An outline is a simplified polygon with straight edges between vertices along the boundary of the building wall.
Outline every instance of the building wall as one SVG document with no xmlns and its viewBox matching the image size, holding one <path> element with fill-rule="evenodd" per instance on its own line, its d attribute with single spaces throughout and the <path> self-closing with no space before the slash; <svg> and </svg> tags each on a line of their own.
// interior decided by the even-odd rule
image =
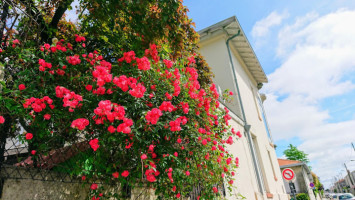
<svg viewBox="0 0 355 200">
<path fill-rule="evenodd" d="M 231 152 L 240 158 L 240 167 L 237 176 L 237 191 L 248 199 L 287 199 L 287 197 L 279 168 L 275 151 L 271 142 L 267 135 L 266 129 L 261 115 L 261 111 L 256 98 L 258 94 L 257 84 L 241 60 L 237 52 L 232 47 L 233 57 L 233 62 L 236 69 L 237 79 L 246 116 L 247 121 L 251 126 L 251 132 L 259 162 L 259 166 L 263 179 L 263 191 L 259 192 L 257 180 L 251 155 L 247 139 L 244 134 L 242 138 L 231 147 Z M 200 43 L 200 52 L 204 57 L 215 75 L 214 82 L 220 86 L 222 90 L 229 89 L 236 95 L 233 96 L 234 100 L 232 103 L 226 103 L 227 107 L 237 115 L 240 116 L 238 106 L 237 92 L 228 55 L 227 47 L 225 43 L 226 39 L 223 34 L 217 35 Z M 234 120 L 232 126 L 243 133 L 243 121 Z M 266 197 L 269 192 L 269 198 Z"/>
</svg>

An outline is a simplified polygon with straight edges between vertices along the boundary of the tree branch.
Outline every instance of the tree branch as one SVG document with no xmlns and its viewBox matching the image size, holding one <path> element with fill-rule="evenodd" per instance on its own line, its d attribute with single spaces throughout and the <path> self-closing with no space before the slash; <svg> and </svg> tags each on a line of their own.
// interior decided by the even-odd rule
<svg viewBox="0 0 355 200">
<path fill-rule="evenodd" d="M 44 42 L 50 43 L 51 42 L 50 38 L 50 34 L 52 30 L 57 30 L 58 28 L 58 24 L 65 12 L 74 0 L 65 0 L 61 1 L 53 16 L 52 20 L 49 25 L 45 22 L 43 17 L 41 13 L 37 8 L 34 3 L 33 0 L 20 0 L 21 3 L 26 6 L 26 11 L 30 14 L 31 18 L 39 24 L 39 29 L 41 37 L 41 41 Z"/>
<path fill-rule="evenodd" d="M 74 0 L 65 0 L 61 2 L 56 10 L 51 22 L 49 26 L 51 28 L 57 29 L 57 26 L 60 20 L 64 14 L 65 12 Z"/>
<path fill-rule="evenodd" d="M 48 27 L 41 13 L 37 8 L 34 3 L 33 0 L 20 0 L 20 1 L 24 6 L 25 4 L 27 14 L 29 14 L 34 21 L 38 24 L 39 24 L 39 30 L 37 31 L 40 31 L 41 39 L 43 41 L 47 41 L 49 36 L 48 33 Z"/>
<path fill-rule="evenodd" d="M 1 16 L 1 20 L 0 18 L 2 25 L 2 26 L 0 30 L 0 47 L 2 43 L 2 41 L 4 28 L 6 27 L 6 19 L 8 14 L 9 8 L 9 4 L 6 2 L 5 2 L 3 7 L 3 11 Z"/>
</svg>

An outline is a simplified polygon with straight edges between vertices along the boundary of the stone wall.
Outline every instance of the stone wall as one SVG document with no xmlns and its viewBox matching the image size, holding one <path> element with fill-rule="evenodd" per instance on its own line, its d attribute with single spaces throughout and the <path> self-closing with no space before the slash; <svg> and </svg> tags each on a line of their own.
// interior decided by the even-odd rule
<svg viewBox="0 0 355 200">
<path fill-rule="evenodd" d="M 58 173 L 52 172 L 39 173 L 31 177 L 28 169 L 22 169 L 6 168 L 7 176 L 8 176 L 9 170 L 13 170 L 11 178 L 6 178 L 4 179 L 2 195 L 0 200 L 87 200 L 92 198 L 89 196 L 90 184 L 84 183 L 72 183 L 68 177 L 66 182 L 60 181 Z M 131 191 L 131 200 L 151 200 L 156 199 L 154 191 L 147 188 L 137 187 Z M 121 193 L 121 188 L 119 185 L 115 186 L 110 185 L 106 185 L 105 188 L 106 193 L 112 192 Z M 49 181 L 56 177 L 58 177 L 58 181 Z M 4 178 L 4 170 L 2 170 L 2 175 Z M 35 173 L 31 173 L 32 175 Z M 20 175 L 22 176 L 20 179 Z"/>
</svg>

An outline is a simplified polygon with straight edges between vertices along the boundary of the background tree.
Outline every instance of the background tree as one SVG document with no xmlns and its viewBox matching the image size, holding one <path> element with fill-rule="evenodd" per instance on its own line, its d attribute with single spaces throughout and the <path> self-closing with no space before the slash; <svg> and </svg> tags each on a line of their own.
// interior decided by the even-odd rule
<svg viewBox="0 0 355 200">
<path fill-rule="evenodd" d="M 101 54 L 108 60 L 113 57 L 120 56 L 121 58 L 123 52 L 130 50 L 136 51 L 142 48 L 147 49 L 152 42 L 159 47 L 169 51 L 170 59 L 174 61 L 181 56 L 188 56 L 195 53 L 196 63 L 195 67 L 198 69 L 200 84 L 204 87 L 212 81 L 213 74 L 202 56 L 197 53 L 199 37 L 197 33 L 194 29 L 195 24 L 187 17 L 188 8 L 182 5 L 182 0 L 146 0 L 132 1 L 128 0 L 122 1 L 90 0 L 81 0 L 78 8 L 79 28 L 81 33 L 87 36 L 90 42 L 89 46 L 94 48 L 98 46 L 102 47 Z"/>
<path fill-rule="evenodd" d="M 307 164 L 309 163 L 308 154 L 307 154 L 302 151 L 298 149 L 296 148 L 298 147 L 291 145 L 293 144 L 289 144 L 288 149 L 284 150 L 283 154 L 285 155 L 287 159 L 291 160 L 295 160 L 303 162 Z"/>
</svg>

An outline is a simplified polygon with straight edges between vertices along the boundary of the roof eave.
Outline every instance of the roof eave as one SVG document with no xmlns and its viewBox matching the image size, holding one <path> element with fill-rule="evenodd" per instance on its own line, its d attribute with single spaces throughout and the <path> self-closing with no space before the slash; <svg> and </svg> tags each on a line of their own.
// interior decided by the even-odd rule
<svg viewBox="0 0 355 200">
<path fill-rule="evenodd" d="M 296 163 L 287 165 L 284 165 L 280 166 L 281 169 L 286 168 L 294 167 L 298 166 L 302 166 L 306 169 L 307 173 L 308 174 L 312 173 L 311 172 L 307 165 L 305 163 L 301 162 L 300 163 Z"/>
<path fill-rule="evenodd" d="M 235 34 L 240 30 L 241 31 L 241 35 L 231 40 L 232 47 L 237 50 L 243 61 L 254 78 L 258 83 L 267 83 L 268 81 L 267 77 L 264 71 L 261 66 L 259 61 L 246 36 L 239 23 L 236 17 L 234 16 L 229 18 L 203 29 L 198 32 L 200 36 L 201 41 L 208 38 L 213 33 L 217 31 L 222 30 L 219 34 L 225 34 L 229 37 Z"/>
</svg>

